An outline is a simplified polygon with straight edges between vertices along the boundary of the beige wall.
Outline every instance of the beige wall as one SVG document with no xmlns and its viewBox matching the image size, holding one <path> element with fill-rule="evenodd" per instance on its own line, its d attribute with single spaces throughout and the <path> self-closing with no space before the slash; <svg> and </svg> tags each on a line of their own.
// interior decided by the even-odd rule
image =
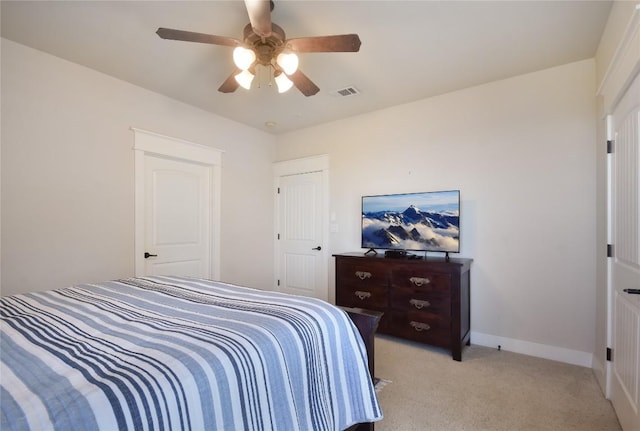
<svg viewBox="0 0 640 431">
<path fill-rule="evenodd" d="M 596 133 L 595 61 L 587 60 L 355 117 L 279 137 L 277 159 L 283 160 L 324 153 L 330 155 L 331 209 L 336 215 L 339 232 L 331 234 L 331 253 L 360 250 L 360 199 L 362 195 L 452 189 L 461 189 L 461 256 L 473 258 L 472 273 L 472 342 L 491 345 L 501 344 L 503 348 L 589 365 L 594 346 L 595 258 L 595 181 Z"/>
<path fill-rule="evenodd" d="M 268 250 L 272 250 L 272 163 L 276 139 L 272 136 L 21 45 L 2 39 L 2 128 L 1 132 L 2 144 L 2 294 L 47 289 L 77 283 L 103 280 L 134 275 L 134 163 L 132 126 L 179 138 L 224 150 L 222 174 L 222 203 L 221 274 L 223 280 L 263 288 L 272 288 L 273 260 Z M 249 223 L 239 214 L 250 215 Z"/>
</svg>

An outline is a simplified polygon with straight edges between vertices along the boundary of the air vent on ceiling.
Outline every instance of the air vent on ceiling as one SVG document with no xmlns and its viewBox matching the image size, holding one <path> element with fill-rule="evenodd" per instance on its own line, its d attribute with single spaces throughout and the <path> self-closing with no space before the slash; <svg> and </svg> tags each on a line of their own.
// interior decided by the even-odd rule
<svg viewBox="0 0 640 431">
<path fill-rule="evenodd" d="M 342 97 L 346 97 L 353 96 L 360 94 L 359 90 L 352 86 L 349 86 L 344 88 L 336 90 L 332 92 L 331 93 L 336 96 Z"/>
</svg>

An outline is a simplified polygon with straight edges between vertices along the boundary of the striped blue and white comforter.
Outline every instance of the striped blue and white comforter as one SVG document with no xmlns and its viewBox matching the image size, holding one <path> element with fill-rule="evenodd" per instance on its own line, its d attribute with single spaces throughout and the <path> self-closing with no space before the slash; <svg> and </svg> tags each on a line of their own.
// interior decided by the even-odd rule
<svg viewBox="0 0 640 431">
<path fill-rule="evenodd" d="M 79 286 L 1 298 L 0 382 L 1 426 L 2 430 L 284 430 L 342 430 L 355 423 L 380 420 L 382 415 L 368 371 L 365 349 L 356 329 L 344 312 L 322 301 L 201 280 L 172 277 L 146 277 Z"/>
</svg>

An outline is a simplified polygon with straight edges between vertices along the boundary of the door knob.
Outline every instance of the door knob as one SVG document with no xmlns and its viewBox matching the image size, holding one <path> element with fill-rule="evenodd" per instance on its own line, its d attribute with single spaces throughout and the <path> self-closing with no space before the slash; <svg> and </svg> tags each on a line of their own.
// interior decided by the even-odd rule
<svg viewBox="0 0 640 431">
<path fill-rule="evenodd" d="M 321 246 L 317 246 L 317 247 L 311 249 L 313 250 L 321 251 L 319 250 L 321 250 Z"/>
<path fill-rule="evenodd" d="M 144 253 L 144 258 L 146 259 L 150 257 L 157 257 L 157 254 L 151 254 L 147 252 Z"/>
</svg>

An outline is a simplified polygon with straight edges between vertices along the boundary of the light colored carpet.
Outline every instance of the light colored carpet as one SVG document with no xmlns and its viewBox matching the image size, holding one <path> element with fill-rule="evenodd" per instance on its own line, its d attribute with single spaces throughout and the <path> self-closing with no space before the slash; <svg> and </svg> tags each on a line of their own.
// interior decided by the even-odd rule
<svg viewBox="0 0 640 431">
<path fill-rule="evenodd" d="M 518 430 L 537 431 L 596 431 L 621 430 L 610 401 L 604 398 L 591 369 L 474 345 L 464 348 L 462 362 L 454 361 L 447 351 L 389 337 L 377 335 L 375 347 L 375 362 L 376 376 L 387 381 L 377 393 L 385 418 L 374 426 L 376 431 L 514 431 Z"/>
</svg>

